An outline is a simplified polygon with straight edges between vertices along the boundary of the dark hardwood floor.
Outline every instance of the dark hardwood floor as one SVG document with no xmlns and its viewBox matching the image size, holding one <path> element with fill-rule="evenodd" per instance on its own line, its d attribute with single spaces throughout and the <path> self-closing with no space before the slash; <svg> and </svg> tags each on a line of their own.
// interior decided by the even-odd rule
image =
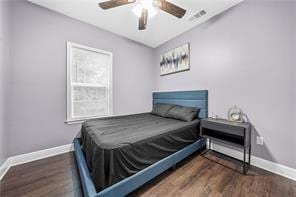
<svg viewBox="0 0 296 197">
<path fill-rule="evenodd" d="M 254 167 L 250 169 L 246 177 L 238 172 L 241 168 L 238 161 L 230 159 L 219 154 L 212 152 L 205 155 L 211 160 L 195 154 L 179 164 L 175 170 L 169 170 L 132 193 L 130 196 L 156 197 L 171 196 L 198 196 L 205 197 L 209 196 L 218 197 L 223 196 L 227 197 L 246 196 L 268 196 L 283 197 L 296 196 L 296 182 Z M 13 167 L 9 171 L 2 180 L 0 184 L 0 197 L 13 196 L 31 196 L 35 197 L 40 196 L 82 196 L 81 187 L 73 153 L 68 153 Z M 219 161 L 222 165 L 216 163 L 210 160 Z"/>
</svg>

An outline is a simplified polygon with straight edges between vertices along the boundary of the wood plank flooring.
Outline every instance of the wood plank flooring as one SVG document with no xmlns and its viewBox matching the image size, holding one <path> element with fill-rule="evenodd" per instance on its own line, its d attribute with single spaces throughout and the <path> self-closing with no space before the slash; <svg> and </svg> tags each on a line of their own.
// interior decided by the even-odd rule
<svg viewBox="0 0 296 197">
<path fill-rule="evenodd" d="M 241 168 L 239 162 L 228 158 L 214 152 L 206 154 L 207 159 L 199 155 L 194 155 L 179 164 L 175 170 L 169 170 L 159 176 L 129 195 L 134 197 L 138 196 L 147 197 L 185 196 L 208 197 L 208 196 L 219 197 L 245 196 L 250 197 L 257 196 L 292 197 L 296 197 L 296 182 L 254 167 L 250 169 L 246 177 L 238 172 Z M 35 197 L 44 196 L 62 196 L 82 196 L 82 192 L 78 173 L 73 152 L 60 155 L 36 161 L 18 166 L 12 167 L 0 183 L 0 197 L 21 196 L 31 196 Z M 218 161 L 221 165 L 214 162 L 212 160 Z"/>
</svg>

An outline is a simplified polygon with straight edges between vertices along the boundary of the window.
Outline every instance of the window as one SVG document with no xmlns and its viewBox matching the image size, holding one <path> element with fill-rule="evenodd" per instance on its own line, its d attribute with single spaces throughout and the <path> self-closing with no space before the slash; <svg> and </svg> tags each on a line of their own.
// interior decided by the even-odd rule
<svg viewBox="0 0 296 197">
<path fill-rule="evenodd" d="M 112 53 L 68 42 L 67 43 L 67 122 L 70 122 L 88 119 L 98 117 L 108 116 L 112 114 Z"/>
</svg>

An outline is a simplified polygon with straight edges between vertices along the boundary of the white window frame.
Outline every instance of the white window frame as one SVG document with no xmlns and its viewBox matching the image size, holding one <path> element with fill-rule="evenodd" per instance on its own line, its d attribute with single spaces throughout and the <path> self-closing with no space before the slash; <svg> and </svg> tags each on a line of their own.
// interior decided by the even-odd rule
<svg viewBox="0 0 296 197">
<path fill-rule="evenodd" d="M 87 46 L 67 41 L 67 93 L 67 118 L 66 123 L 69 124 L 78 124 L 90 119 L 105 117 L 108 117 L 113 115 L 113 56 L 112 52 L 102 50 Z M 91 51 L 91 52 L 95 52 L 105 54 L 109 56 L 110 56 L 110 60 L 109 79 L 109 89 L 110 87 L 109 94 L 109 115 L 105 116 L 93 116 L 82 118 L 72 118 L 72 110 L 73 108 L 72 103 L 73 105 L 72 96 L 72 77 L 71 73 L 72 73 L 71 63 L 72 49 L 73 47 Z"/>
</svg>

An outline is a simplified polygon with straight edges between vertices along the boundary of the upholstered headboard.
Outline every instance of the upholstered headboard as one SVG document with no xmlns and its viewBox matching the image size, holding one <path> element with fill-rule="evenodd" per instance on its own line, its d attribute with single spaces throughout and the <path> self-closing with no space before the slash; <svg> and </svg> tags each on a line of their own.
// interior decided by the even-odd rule
<svg viewBox="0 0 296 197">
<path fill-rule="evenodd" d="M 153 106 L 157 103 L 166 103 L 175 104 L 183 106 L 193 107 L 197 107 L 201 110 L 200 111 L 198 115 L 198 118 L 207 118 L 208 116 L 208 91 L 206 90 L 196 90 L 192 91 L 184 91 L 164 92 L 154 92 L 153 95 Z"/>
</svg>

